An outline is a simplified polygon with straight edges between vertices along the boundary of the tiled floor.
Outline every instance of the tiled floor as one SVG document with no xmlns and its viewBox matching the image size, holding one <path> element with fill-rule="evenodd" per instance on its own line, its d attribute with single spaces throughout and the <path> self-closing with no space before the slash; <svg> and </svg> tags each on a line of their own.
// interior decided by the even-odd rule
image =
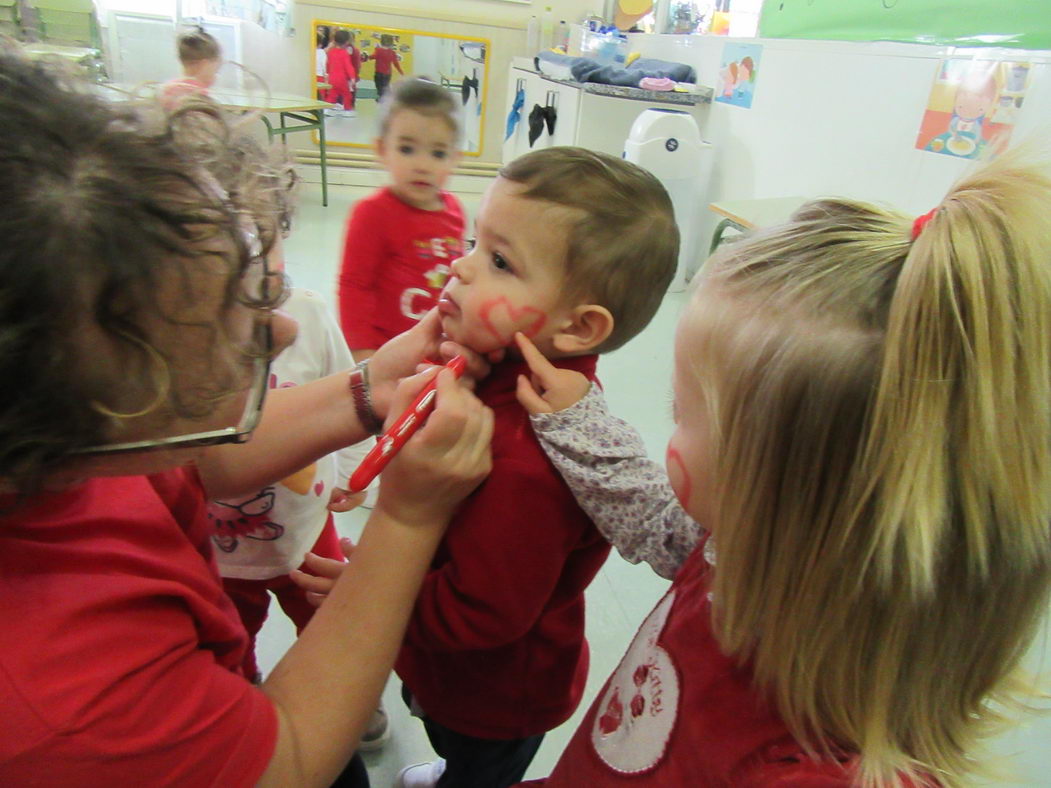
<svg viewBox="0 0 1051 788">
<path fill-rule="evenodd" d="M 617 663 L 639 624 L 668 585 L 645 566 L 632 566 L 613 553 L 589 590 L 587 633 L 592 652 L 592 666 L 583 705 L 569 721 L 548 735 L 526 777 L 547 775 L 597 691 Z M 599 368 L 613 412 L 632 422 L 644 436 L 651 456 L 661 457 L 671 429 L 670 390 L 673 327 L 684 300 L 683 294 L 669 294 L 651 326 L 624 348 L 604 358 Z M 330 186 L 329 207 L 322 208 L 318 185 L 307 183 L 303 188 L 292 235 L 286 245 L 288 271 L 296 284 L 318 291 L 334 306 L 335 281 L 341 250 L 344 219 L 352 203 L 368 191 L 354 187 Z M 1051 786 L 1051 714 L 1033 719 L 994 742 L 1004 779 L 983 784 L 1002 786 Z M 432 759 L 433 755 L 420 724 L 409 717 L 399 697 L 397 679 L 389 681 L 384 698 L 391 717 L 392 739 L 383 750 L 365 757 L 374 787 L 387 788 L 401 765 Z M 294 638 L 294 630 L 279 611 L 268 622 L 259 639 L 260 666 L 266 671 L 275 663 Z M 1051 652 L 1045 632 L 1028 658 L 1030 669 L 1047 668 Z M 361 509 L 339 517 L 339 530 L 353 537 L 359 532 L 367 512 Z M 470 218 L 477 210 L 478 194 L 460 195 Z"/>
</svg>

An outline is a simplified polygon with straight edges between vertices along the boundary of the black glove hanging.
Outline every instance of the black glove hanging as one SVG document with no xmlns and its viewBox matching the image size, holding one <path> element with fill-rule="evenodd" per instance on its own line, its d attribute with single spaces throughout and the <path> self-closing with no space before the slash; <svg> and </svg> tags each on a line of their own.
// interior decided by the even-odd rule
<svg viewBox="0 0 1051 788">
<path fill-rule="evenodd" d="M 536 104 L 531 111 L 528 118 L 528 122 L 529 130 L 528 137 L 530 148 L 535 142 L 543 132 L 545 122 L 546 108 Z"/>
<path fill-rule="evenodd" d="M 557 106 L 549 105 L 544 108 L 544 119 L 546 123 L 548 132 L 552 136 L 554 133 L 557 117 Z"/>
<path fill-rule="evenodd" d="M 469 100 L 472 87 L 474 90 L 476 98 L 478 98 L 478 85 L 479 83 L 477 78 L 471 78 L 464 76 L 461 86 L 462 98 L 462 102 L 465 106 Z"/>
</svg>

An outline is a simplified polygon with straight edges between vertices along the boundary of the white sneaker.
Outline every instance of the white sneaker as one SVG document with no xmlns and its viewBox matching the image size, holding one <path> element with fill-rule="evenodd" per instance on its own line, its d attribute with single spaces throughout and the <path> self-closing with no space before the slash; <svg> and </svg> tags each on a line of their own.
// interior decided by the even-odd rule
<svg viewBox="0 0 1051 788">
<path fill-rule="evenodd" d="M 358 751 L 369 752 L 381 749 L 390 738 L 391 734 L 388 716 L 381 702 L 374 712 L 358 746 Z"/>
<path fill-rule="evenodd" d="M 415 764 L 401 768 L 395 779 L 394 788 L 434 788 L 445 770 L 446 764 L 445 759 L 439 759 L 431 762 Z"/>
<path fill-rule="evenodd" d="M 341 116 L 343 111 L 339 109 L 333 108 L 324 108 L 324 115 L 330 117 L 336 117 Z"/>
<path fill-rule="evenodd" d="M 344 117 L 351 118 L 356 117 L 356 110 L 342 110 L 342 116 Z"/>
</svg>

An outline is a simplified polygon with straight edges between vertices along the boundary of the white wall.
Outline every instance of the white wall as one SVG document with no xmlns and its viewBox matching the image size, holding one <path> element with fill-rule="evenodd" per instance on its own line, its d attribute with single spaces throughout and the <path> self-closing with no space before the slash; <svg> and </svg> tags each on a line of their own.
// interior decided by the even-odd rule
<svg viewBox="0 0 1051 788">
<path fill-rule="evenodd" d="M 689 63 L 697 69 L 699 83 L 715 86 L 725 41 L 752 42 L 763 45 L 752 107 L 748 109 L 716 102 L 698 112 L 702 135 L 717 147 L 706 204 L 715 200 L 792 196 L 844 196 L 885 202 L 917 215 L 930 209 L 972 162 L 915 149 L 915 141 L 939 61 L 948 56 L 1025 60 L 1035 63 L 1028 94 L 1012 138 L 1015 142 L 1043 126 L 1051 126 L 1051 52 L 1027 52 L 1019 50 L 965 50 L 913 44 L 867 43 L 773 39 L 729 39 L 701 36 L 632 36 L 632 46 L 648 56 Z M 699 217 L 704 237 L 709 237 L 718 219 L 703 208 Z"/>
</svg>

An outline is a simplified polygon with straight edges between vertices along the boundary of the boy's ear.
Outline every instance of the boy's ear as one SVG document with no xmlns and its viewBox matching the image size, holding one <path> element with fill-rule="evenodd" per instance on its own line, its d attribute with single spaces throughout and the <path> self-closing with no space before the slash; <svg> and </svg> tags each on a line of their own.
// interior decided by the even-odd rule
<svg viewBox="0 0 1051 788">
<path fill-rule="evenodd" d="M 571 311 L 560 328 L 552 337 L 552 345 L 559 353 L 567 355 L 583 355 L 602 344 L 612 333 L 615 321 L 609 310 L 602 306 L 593 304 L 585 304 L 576 307 Z"/>
</svg>

